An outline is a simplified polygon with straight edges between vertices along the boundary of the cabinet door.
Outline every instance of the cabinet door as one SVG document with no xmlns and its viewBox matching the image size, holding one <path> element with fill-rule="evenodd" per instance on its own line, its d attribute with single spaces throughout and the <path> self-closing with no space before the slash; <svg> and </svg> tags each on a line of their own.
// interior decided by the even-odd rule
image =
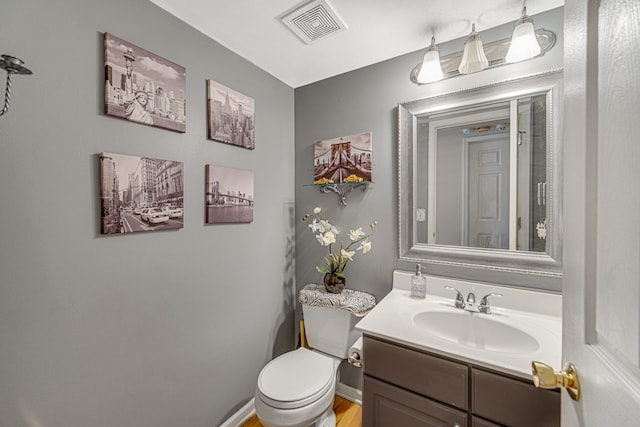
<svg viewBox="0 0 640 427">
<path fill-rule="evenodd" d="M 515 427 L 560 427 L 560 395 L 558 391 L 538 389 L 533 384 L 478 369 L 472 368 L 472 390 L 473 414 L 491 420 L 500 424 Z"/>
<path fill-rule="evenodd" d="M 446 426 L 455 427 L 467 427 L 467 417 L 466 413 L 436 402 L 416 394 L 364 375 L 363 388 L 363 427 L 442 427 Z"/>
</svg>

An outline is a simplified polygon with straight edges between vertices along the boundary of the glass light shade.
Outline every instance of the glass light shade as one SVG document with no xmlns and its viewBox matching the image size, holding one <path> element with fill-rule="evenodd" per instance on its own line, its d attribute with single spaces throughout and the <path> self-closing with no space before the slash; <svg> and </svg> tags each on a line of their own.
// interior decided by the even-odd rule
<svg viewBox="0 0 640 427">
<path fill-rule="evenodd" d="M 424 55 L 422 64 L 419 72 L 416 78 L 418 82 L 422 84 L 435 82 L 443 79 L 443 73 L 440 62 L 439 53 L 435 43 L 435 39 L 433 38 L 430 46 Z"/>
<path fill-rule="evenodd" d="M 472 32 L 468 39 L 465 42 L 463 54 L 461 62 L 458 68 L 459 73 L 464 74 L 468 74 L 482 70 L 488 67 L 488 60 L 485 54 L 482 42 L 475 30 L 475 23 L 472 27 Z"/>
<path fill-rule="evenodd" d="M 531 19 L 521 19 L 516 26 L 513 33 L 508 52 L 505 58 L 506 62 L 513 63 L 518 62 L 536 57 L 541 53 L 541 48 L 537 40 L 533 23 Z"/>
</svg>

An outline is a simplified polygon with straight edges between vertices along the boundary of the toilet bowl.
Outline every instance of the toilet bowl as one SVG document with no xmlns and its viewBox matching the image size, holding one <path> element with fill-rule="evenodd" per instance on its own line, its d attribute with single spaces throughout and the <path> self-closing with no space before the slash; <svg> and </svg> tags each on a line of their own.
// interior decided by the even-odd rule
<svg viewBox="0 0 640 427">
<path fill-rule="evenodd" d="M 302 347 L 284 354 L 269 362 L 260 372 L 257 383 L 254 402 L 256 415 L 264 427 L 335 427 L 336 421 L 333 404 L 340 363 L 346 359 L 349 347 L 361 336 L 354 328 L 356 322 L 373 308 L 375 300 L 372 295 L 362 292 L 345 289 L 342 294 L 327 294 L 322 285 L 310 284 L 300 291 L 299 300 L 302 306 L 307 342 L 313 350 Z"/>
<path fill-rule="evenodd" d="M 312 425 L 320 427 L 330 427 L 335 426 L 335 414 L 332 409 L 337 381 L 337 370 L 342 360 L 304 348 L 300 348 L 294 351 L 283 354 L 266 365 L 260 373 L 256 389 L 255 404 L 256 413 L 264 427 L 306 427 Z"/>
</svg>

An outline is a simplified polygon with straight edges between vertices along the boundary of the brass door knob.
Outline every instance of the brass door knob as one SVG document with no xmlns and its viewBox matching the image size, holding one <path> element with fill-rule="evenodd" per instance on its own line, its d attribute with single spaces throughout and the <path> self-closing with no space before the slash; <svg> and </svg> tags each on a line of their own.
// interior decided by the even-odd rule
<svg viewBox="0 0 640 427">
<path fill-rule="evenodd" d="M 553 389 L 563 387 L 566 389 L 572 399 L 577 401 L 580 397 L 580 385 L 577 371 L 575 367 L 572 363 L 567 364 L 564 371 L 557 372 L 550 366 L 541 362 L 533 361 L 532 364 L 532 377 L 534 385 L 539 388 L 548 389 Z"/>
</svg>

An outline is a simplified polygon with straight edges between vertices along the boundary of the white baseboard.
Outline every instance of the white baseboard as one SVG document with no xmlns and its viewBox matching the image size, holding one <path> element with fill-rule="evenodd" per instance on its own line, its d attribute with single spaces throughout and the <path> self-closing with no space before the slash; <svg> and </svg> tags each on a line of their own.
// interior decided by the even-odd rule
<svg viewBox="0 0 640 427">
<path fill-rule="evenodd" d="M 254 398 L 253 398 L 248 402 L 241 408 L 223 423 L 218 427 L 238 427 L 250 419 L 255 413 Z"/>
<path fill-rule="evenodd" d="M 250 419 L 255 414 L 254 399 L 254 397 L 223 423 L 218 427 L 238 427 Z M 336 395 L 355 403 L 362 405 L 362 391 L 342 383 L 338 383 L 336 387 Z"/>
<path fill-rule="evenodd" d="M 336 395 L 355 403 L 362 405 L 362 391 L 356 388 L 347 385 L 342 383 L 338 383 L 336 389 Z"/>
</svg>

